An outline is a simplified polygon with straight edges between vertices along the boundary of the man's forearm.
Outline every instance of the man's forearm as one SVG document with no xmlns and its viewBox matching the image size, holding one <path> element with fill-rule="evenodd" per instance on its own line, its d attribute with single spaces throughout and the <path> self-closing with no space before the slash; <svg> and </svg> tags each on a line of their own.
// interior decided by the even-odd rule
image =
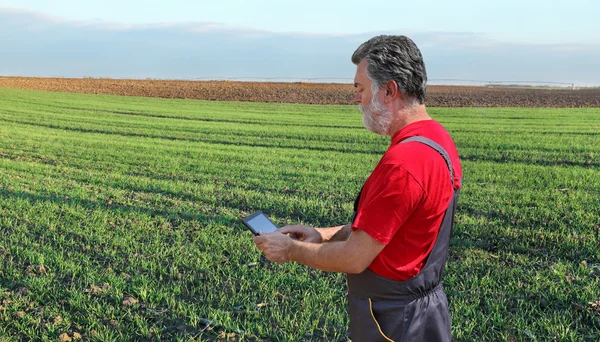
<svg viewBox="0 0 600 342">
<path fill-rule="evenodd" d="M 295 240 L 290 250 L 290 259 L 310 267 L 330 272 L 359 273 L 365 268 L 355 261 L 356 253 L 349 253 L 346 242 L 335 241 L 330 243 L 309 243 Z"/>
<path fill-rule="evenodd" d="M 350 235 L 351 231 L 351 225 L 347 223 L 347 225 L 335 227 L 327 228 L 315 228 L 320 233 L 322 238 L 322 242 L 346 241 Z"/>
</svg>

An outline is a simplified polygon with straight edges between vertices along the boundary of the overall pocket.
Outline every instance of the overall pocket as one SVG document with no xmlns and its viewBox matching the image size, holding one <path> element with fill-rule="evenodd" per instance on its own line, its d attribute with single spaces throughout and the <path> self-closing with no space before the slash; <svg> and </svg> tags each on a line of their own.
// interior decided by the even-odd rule
<svg viewBox="0 0 600 342">
<path fill-rule="evenodd" d="M 377 341 L 386 342 L 399 341 L 403 330 L 404 312 L 403 307 L 399 303 L 388 301 L 379 301 L 368 298 L 361 298 L 349 295 L 348 299 L 350 318 L 350 336 L 353 342 L 366 342 Z"/>
</svg>

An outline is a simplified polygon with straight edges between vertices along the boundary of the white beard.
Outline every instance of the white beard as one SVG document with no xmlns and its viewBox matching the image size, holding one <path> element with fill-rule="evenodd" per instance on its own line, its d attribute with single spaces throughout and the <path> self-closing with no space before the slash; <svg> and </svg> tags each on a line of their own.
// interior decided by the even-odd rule
<svg viewBox="0 0 600 342">
<path fill-rule="evenodd" d="M 377 99 L 376 95 L 374 93 L 370 104 L 366 106 L 361 105 L 360 103 L 359 108 L 363 115 L 362 120 L 363 124 L 367 130 L 383 136 L 387 136 L 392 120 L 392 114 L 384 104 Z"/>
</svg>

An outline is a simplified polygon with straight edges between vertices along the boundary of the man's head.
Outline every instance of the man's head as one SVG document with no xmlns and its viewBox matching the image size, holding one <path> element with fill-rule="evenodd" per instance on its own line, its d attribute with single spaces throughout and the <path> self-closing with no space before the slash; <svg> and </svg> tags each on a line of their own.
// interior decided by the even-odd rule
<svg viewBox="0 0 600 342">
<path fill-rule="evenodd" d="M 408 109 L 415 106 L 423 105 L 427 80 L 425 67 L 421 53 L 413 41 L 404 36 L 393 36 L 381 35 L 368 40 L 357 49 L 352 56 L 352 62 L 357 65 L 357 71 L 355 79 L 355 86 L 357 90 L 355 101 L 360 103 L 363 114 L 363 122 L 366 128 L 381 135 L 390 135 L 390 125 L 394 118 L 390 103 L 395 99 L 402 104 L 402 109 Z"/>
</svg>

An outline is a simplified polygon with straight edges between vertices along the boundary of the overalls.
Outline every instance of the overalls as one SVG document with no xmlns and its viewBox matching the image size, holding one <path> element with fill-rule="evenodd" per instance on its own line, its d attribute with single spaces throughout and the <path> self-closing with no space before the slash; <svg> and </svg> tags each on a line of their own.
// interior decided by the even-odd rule
<svg viewBox="0 0 600 342">
<path fill-rule="evenodd" d="M 353 342 L 397 341 L 414 341 L 418 342 L 451 341 L 450 318 L 447 299 L 442 286 L 442 277 L 449 245 L 459 191 L 455 189 L 453 197 L 445 213 L 437 238 L 424 266 L 416 276 L 405 281 L 396 281 L 379 276 L 368 269 L 359 274 L 347 274 L 348 300 L 350 320 L 350 336 Z M 447 153 L 441 146 L 429 139 L 419 136 L 404 139 L 401 143 L 416 141 L 427 145 L 438 151 L 444 158 L 450 171 L 451 180 L 454 187 L 454 174 L 451 161 Z M 355 216 L 358 209 L 360 193 L 354 205 Z"/>
</svg>

